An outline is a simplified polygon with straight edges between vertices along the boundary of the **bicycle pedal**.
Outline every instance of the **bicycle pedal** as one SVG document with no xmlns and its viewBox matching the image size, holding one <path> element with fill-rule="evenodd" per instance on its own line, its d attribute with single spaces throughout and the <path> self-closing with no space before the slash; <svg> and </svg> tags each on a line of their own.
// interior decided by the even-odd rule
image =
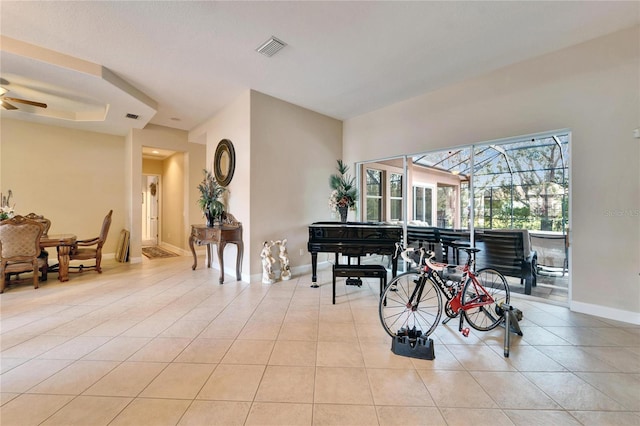
<svg viewBox="0 0 640 426">
<path fill-rule="evenodd" d="M 469 328 L 465 328 L 461 330 L 461 332 L 464 337 L 468 337 L 469 333 L 470 333 L 470 329 Z"/>
</svg>

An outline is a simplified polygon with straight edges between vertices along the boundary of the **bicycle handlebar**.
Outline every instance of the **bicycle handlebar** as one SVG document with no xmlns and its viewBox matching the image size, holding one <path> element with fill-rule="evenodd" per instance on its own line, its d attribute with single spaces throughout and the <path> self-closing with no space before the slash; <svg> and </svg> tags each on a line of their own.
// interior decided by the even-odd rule
<svg viewBox="0 0 640 426">
<path fill-rule="evenodd" d="M 410 247 L 403 249 L 400 243 L 396 243 L 396 257 L 398 252 L 403 259 L 413 265 L 418 266 L 425 264 L 430 268 L 439 271 L 443 271 L 447 265 L 443 264 L 435 263 L 432 261 L 435 257 L 435 253 L 432 251 L 428 251 L 421 247 L 417 249 Z M 418 259 L 416 259 L 416 255 L 419 255 Z"/>
</svg>

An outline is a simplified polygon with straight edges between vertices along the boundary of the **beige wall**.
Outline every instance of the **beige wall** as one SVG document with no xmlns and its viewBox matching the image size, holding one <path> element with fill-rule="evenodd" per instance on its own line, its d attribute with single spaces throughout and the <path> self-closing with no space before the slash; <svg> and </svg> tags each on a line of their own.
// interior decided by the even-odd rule
<svg viewBox="0 0 640 426">
<path fill-rule="evenodd" d="M 124 151 L 125 141 L 123 137 L 37 124 L 4 118 L 0 122 L 0 149 L 2 153 L 0 166 L 1 190 L 5 195 L 11 188 L 17 214 L 39 213 L 50 219 L 52 223 L 50 233 L 74 233 L 80 239 L 93 238 L 99 234 L 103 219 L 109 210 L 113 209 L 112 223 L 104 249 L 105 256 L 114 254 L 120 230 L 125 227 L 125 204 Z"/>
<path fill-rule="evenodd" d="M 114 210 L 112 225 L 104 250 L 105 256 L 113 256 L 120 230 L 125 229 L 131 230 L 131 262 L 141 261 L 141 211 L 140 202 L 142 167 L 141 149 L 143 145 L 178 151 L 178 155 L 160 171 L 174 188 L 167 220 L 166 239 L 178 248 L 188 251 L 187 239 L 190 224 L 202 222 L 201 213 L 197 205 L 197 184 L 201 179 L 205 161 L 206 145 L 188 142 L 185 131 L 150 125 L 141 130 L 136 130 L 123 137 L 2 118 L 0 122 L 0 190 L 5 194 L 9 188 L 14 191 L 17 213 L 37 212 L 52 220 L 51 233 L 74 233 L 80 238 L 89 238 L 97 235 L 104 217 L 110 208 Z"/>
<path fill-rule="evenodd" d="M 236 153 L 236 170 L 230 186 L 229 211 L 243 222 L 245 251 L 243 266 L 243 279 L 248 280 L 251 274 L 255 280 L 261 273 L 261 263 L 260 252 L 264 241 L 286 238 L 292 268 L 310 264 L 310 256 L 307 251 L 308 225 L 317 220 L 331 220 L 327 205 L 329 193 L 328 178 L 334 171 L 336 159 L 340 158 L 341 149 L 342 125 L 340 121 L 254 91 L 248 91 L 207 122 L 190 133 L 190 140 L 207 139 L 207 163 L 210 168 L 215 149 L 220 139 L 227 138 L 233 142 Z M 235 255 L 235 249 L 227 247 L 225 254 L 225 264 L 230 265 Z"/>
<path fill-rule="evenodd" d="M 163 164 L 162 160 L 146 159 L 143 158 L 142 163 L 142 173 L 152 175 L 162 175 L 163 171 Z"/>
<path fill-rule="evenodd" d="M 631 134 L 640 124 L 640 30 L 636 27 L 499 70 L 488 75 L 427 94 L 345 121 L 344 126 L 344 156 L 347 161 L 389 157 L 565 128 L 572 130 L 571 161 L 571 259 L 572 287 L 570 305 L 572 309 L 640 324 L 640 222 L 637 215 L 640 210 L 640 141 Z"/>
<path fill-rule="evenodd" d="M 176 153 L 163 161 L 162 184 L 162 217 L 161 242 L 180 248 L 186 249 L 185 243 L 189 236 L 186 232 L 183 215 L 184 207 L 183 201 L 185 196 L 184 191 L 184 181 L 187 174 L 185 168 L 185 154 L 181 153 Z"/>
<path fill-rule="evenodd" d="M 243 225 L 244 254 L 242 266 L 242 279 L 249 282 L 250 266 L 250 255 L 253 251 L 248 237 L 251 233 L 250 213 L 251 205 L 250 197 L 251 193 L 250 182 L 251 171 L 250 166 L 251 151 L 250 146 L 250 91 L 247 91 L 224 108 L 213 117 L 189 133 L 189 140 L 206 143 L 206 168 L 212 172 L 212 164 L 215 150 L 220 140 L 228 139 L 232 142 L 236 155 L 236 166 L 233 178 L 228 187 L 229 192 L 225 204 L 227 211 L 234 215 Z M 227 266 L 226 273 L 231 275 L 233 271 L 229 265 L 235 265 L 237 249 L 234 244 L 228 244 L 224 251 L 224 259 Z M 198 182 L 202 180 L 202 168 L 199 172 Z M 214 265 L 218 267 L 217 259 L 214 255 Z M 204 223 L 202 217 L 198 223 Z"/>
<path fill-rule="evenodd" d="M 251 97 L 251 216 L 252 231 L 250 237 L 253 248 L 251 270 L 253 274 L 261 272 L 260 250 L 264 242 L 286 238 L 291 267 L 310 264 L 310 255 L 307 250 L 308 234 L 308 225 L 316 221 L 331 220 L 331 213 L 328 207 L 328 199 L 331 191 L 328 182 L 329 176 L 335 172 L 336 160 L 341 157 L 343 122 L 254 91 Z"/>
</svg>

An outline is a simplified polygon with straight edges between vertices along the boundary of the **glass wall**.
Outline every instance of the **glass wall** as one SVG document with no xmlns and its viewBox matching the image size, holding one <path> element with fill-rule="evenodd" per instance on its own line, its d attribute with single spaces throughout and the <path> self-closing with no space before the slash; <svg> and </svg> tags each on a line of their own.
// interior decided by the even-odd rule
<svg viewBox="0 0 640 426">
<path fill-rule="evenodd" d="M 367 163 L 363 166 L 366 182 L 366 220 L 401 222 L 413 226 L 431 226 L 440 228 L 469 230 L 524 229 L 529 231 L 534 248 L 538 253 L 537 271 L 541 282 L 555 288 L 558 279 L 568 278 L 568 259 L 566 245 L 568 223 L 569 177 L 569 152 L 570 132 L 565 131 L 477 144 L 466 147 L 423 153 L 406 157 L 406 167 L 397 159 Z M 401 197 L 406 184 L 406 201 Z M 407 212 L 406 220 L 401 212 Z"/>
</svg>

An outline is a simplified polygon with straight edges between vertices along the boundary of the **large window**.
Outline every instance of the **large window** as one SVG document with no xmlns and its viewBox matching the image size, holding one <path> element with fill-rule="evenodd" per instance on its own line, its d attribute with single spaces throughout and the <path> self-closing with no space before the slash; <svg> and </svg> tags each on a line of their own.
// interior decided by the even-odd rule
<svg viewBox="0 0 640 426">
<path fill-rule="evenodd" d="M 536 231 L 564 232 L 568 219 L 568 148 L 569 134 L 562 134 L 505 143 L 476 146 L 474 150 L 474 226 L 489 229 L 526 229 Z"/>
<path fill-rule="evenodd" d="M 438 179 L 438 209 L 437 226 L 449 227 L 459 221 L 460 225 L 468 228 L 470 215 L 469 183 L 473 175 L 474 227 L 488 229 L 525 229 L 539 231 L 563 232 L 566 227 L 568 214 L 568 151 L 569 133 L 473 146 L 473 152 L 468 148 L 429 153 L 414 157 L 414 164 L 424 168 Z M 452 184 L 450 179 L 457 179 L 457 183 Z"/>
<path fill-rule="evenodd" d="M 389 186 L 389 193 L 390 215 L 389 219 L 392 221 L 401 221 L 403 218 L 403 175 L 398 173 L 390 173 Z"/>
<path fill-rule="evenodd" d="M 382 200 L 383 191 L 382 178 L 383 174 L 382 171 L 373 169 L 366 169 L 366 221 L 382 221 Z"/>
<path fill-rule="evenodd" d="M 433 197 L 434 187 L 415 185 L 413 188 L 413 220 L 416 221 L 425 222 L 430 226 L 434 226 L 433 216 L 434 204 L 434 195 Z"/>
<path fill-rule="evenodd" d="M 439 185 L 437 189 L 437 226 L 443 228 L 454 228 L 456 224 L 455 220 L 458 213 L 457 204 L 458 206 L 457 193 L 455 186 L 445 185 Z"/>
</svg>

